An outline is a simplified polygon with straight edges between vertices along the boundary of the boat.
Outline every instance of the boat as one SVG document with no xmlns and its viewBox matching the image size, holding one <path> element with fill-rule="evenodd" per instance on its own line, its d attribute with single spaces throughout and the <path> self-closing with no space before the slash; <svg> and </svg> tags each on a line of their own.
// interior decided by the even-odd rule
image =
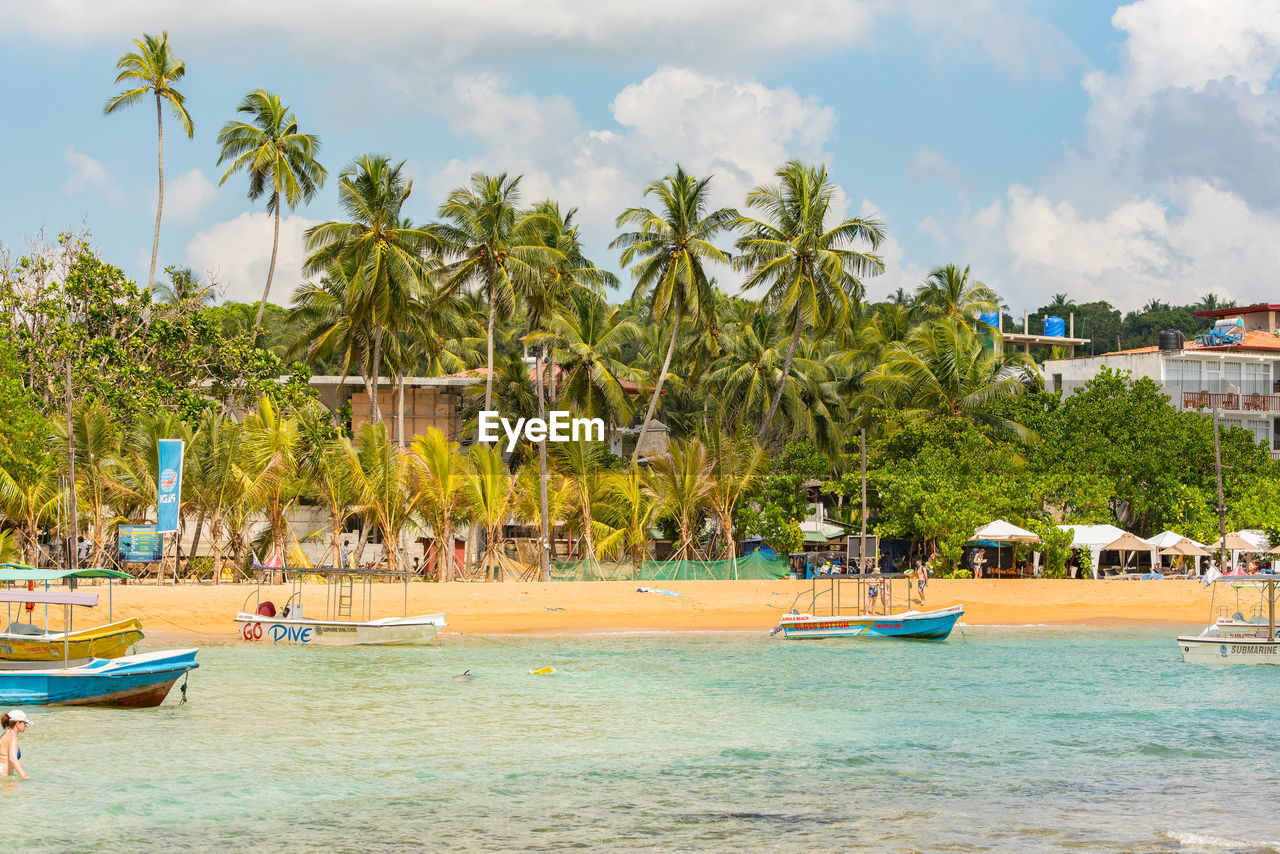
<svg viewBox="0 0 1280 854">
<path fill-rule="evenodd" d="M 1211 601 L 1211 618 L 1214 613 L 1213 601 L 1217 599 L 1218 584 L 1235 588 L 1238 603 L 1241 590 L 1259 590 L 1259 601 L 1247 619 L 1240 609 L 1229 615 L 1220 615 L 1198 635 L 1177 637 L 1184 662 L 1218 664 L 1280 664 L 1280 642 L 1277 638 L 1275 613 L 1277 585 L 1280 579 L 1274 576 L 1260 577 L 1220 576 L 1212 581 L 1215 599 Z"/>
<path fill-rule="evenodd" d="M 20 618 L 24 612 L 21 607 L 14 614 L 11 601 L 5 624 L 6 630 L 0 633 L 0 660 L 47 661 L 100 657 L 115 658 L 134 652 L 144 636 L 140 621 L 133 619 L 111 622 L 104 625 L 68 633 L 48 629 L 46 607 L 44 627 L 35 624 L 34 602 L 25 612 L 28 619 L 24 623 Z M 17 564 L 2 564 L 0 568 L 0 580 L 10 589 L 14 583 L 27 585 L 28 591 L 34 591 L 37 581 L 47 586 L 50 581 L 86 579 L 90 578 L 108 578 L 108 599 L 109 603 L 112 580 L 133 577 L 119 570 L 92 568 L 72 570 L 40 569 Z M 113 615 L 109 607 L 109 621 Z"/>
<path fill-rule="evenodd" d="M 175 682 L 197 667 L 196 649 L 178 649 L 125 656 L 117 659 L 95 658 L 74 659 L 65 657 L 55 663 L 40 661 L 0 661 L 0 706 L 45 705 L 75 705 L 143 708 L 158 706 L 167 696 Z M 68 617 L 72 606 L 96 606 L 98 594 L 56 591 L 0 590 L 0 602 L 63 605 Z M 70 636 L 63 636 L 63 655 L 70 649 Z"/>
<path fill-rule="evenodd" d="M 282 571 L 291 583 L 291 593 L 283 608 L 278 610 L 273 602 L 262 599 L 260 583 L 236 617 L 244 641 L 311 645 L 416 645 L 429 643 L 446 624 L 445 614 L 407 615 L 407 589 L 409 580 L 418 577 L 412 572 L 364 571 L 290 568 Z M 375 619 L 371 617 L 373 585 L 377 581 L 402 581 L 404 585 L 404 616 Z M 325 581 L 326 599 L 323 618 L 310 618 L 303 613 L 304 576 L 319 576 Z M 256 606 L 248 611 L 248 601 L 256 596 Z M 358 585 L 361 596 L 354 595 Z"/>
<path fill-rule="evenodd" d="M 909 605 L 912 578 L 900 573 L 849 573 L 820 575 L 813 578 L 806 611 L 802 611 L 794 605 L 771 632 L 790 639 L 847 637 L 852 638 L 881 638 L 943 640 L 947 638 L 964 612 L 962 604 L 928 611 L 913 610 Z M 895 611 L 893 606 L 892 581 L 905 578 L 909 602 L 905 610 Z M 874 588 L 883 598 L 884 614 L 874 614 L 869 593 Z M 845 606 L 850 593 L 853 593 L 851 606 Z M 800 593 L 796 603 L 806 594 Z"/>
</svg>

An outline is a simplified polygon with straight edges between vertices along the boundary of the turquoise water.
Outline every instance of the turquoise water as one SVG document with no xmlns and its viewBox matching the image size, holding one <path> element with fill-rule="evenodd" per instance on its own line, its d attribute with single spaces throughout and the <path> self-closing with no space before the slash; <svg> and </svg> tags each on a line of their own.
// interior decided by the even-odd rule
<svg viewBox="0 0 1280 854">
<path fill-rule="evenodd" d="M 1170 632 L 972 628 L 946 643 L 787 641 L 752 634 L 640 635 L 575 638 L 448 638 L 428 648 L 338 649 L 213 645 L 203 648 L 186 705 L 147 710 L 36 709 L 22 745 L 31 783 L 0 782 L 0 850 L 329 850 L 340 851 L 625 850 L 1280 851 L 1280 744 L 1276 737 L 1280 668 L 1183 666 Z M 452 678 L 468 668 L 477 678 L 466 684 Z M 557 668 L 553 676 L 528 675 L 546 664 Z"/>
</svg>

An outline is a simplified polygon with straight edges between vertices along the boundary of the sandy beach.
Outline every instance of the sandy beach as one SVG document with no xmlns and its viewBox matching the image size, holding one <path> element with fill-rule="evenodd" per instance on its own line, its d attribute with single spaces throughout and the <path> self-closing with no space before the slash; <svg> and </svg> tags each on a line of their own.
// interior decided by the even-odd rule
<svg viewBox="0 0 1280 854">
<path fill-rule="evenodd" d="M 747 581 L 490 583 L 410 583 L 407 592 L 409 614 L 445 612 L 450 626 L 446 634 L 545 634 L 632 631 L 753 631 L 771 628 L 802 591 L 807 602 L 808 581 Z M 1210 593 L 1195 581 L 934 580 L 927 591 L 929 607 L 964 604 L 966 625 L 1197 626 L 1207 622 Z M 160 586 L 133 584 L 113 586 L 114 618 L 138 617 L 151 633 L 235 637 L 234 615 L 248 602 L 252 611 L 256 587 L 250 584 Z M 406 598 L 403 584 L 374 584 L 373 617 L 401 616 Z M 78 628 L 107 622 L 107 587 L 100 584 L 81 584 L 81 591 L 101 594 L 98 608 L 78 608 L 74 618 Z M 307 616 L 322 617 L 326 595 L 323 584 L 307 586 Z M 288 586 L 262 587 L 262 597 L 281 605 L 289 598 Z M 680 596 L 636 592 L 642 586 L 670 590 Z M 50 626 L 61 626 L 61 608 L 50 608 Z"/>
</svg>

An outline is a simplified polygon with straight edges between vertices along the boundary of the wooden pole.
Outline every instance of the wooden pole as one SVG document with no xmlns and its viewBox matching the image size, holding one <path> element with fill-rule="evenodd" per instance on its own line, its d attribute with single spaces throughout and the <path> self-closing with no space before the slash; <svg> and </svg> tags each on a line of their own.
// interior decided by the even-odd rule
<svg viewBox="0 0 1280 854">
<path fill-rule="evenodd" d="M 866 459 L 865 428 L 860 428 L 860 456 L 861 478 L 861 530 L 860 534 L 859 573 L 865 568 L 867 501 L 867 482 Z"/>
<path fill-rule="evenodd" d="M 1225 509 L 1223 487 L 1218 418 L 1218 405 L 1216 401 L 1213 410 L 1213 430 L 1217 497 L 1220 528 L 1219 571 L 1224 573 L 1225 557 L 1226 552 L 1225 543 L 1226 526 L 1225 521 Z"/>
</svg>

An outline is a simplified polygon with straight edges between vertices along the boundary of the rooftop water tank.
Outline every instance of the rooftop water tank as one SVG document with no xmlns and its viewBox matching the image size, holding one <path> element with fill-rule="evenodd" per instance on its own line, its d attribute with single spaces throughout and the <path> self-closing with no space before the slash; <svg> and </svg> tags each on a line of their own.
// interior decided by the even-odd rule
<svg viewBox="0 0 1280 854">
<path fill-rule="evenodd" d="M 1182 349 L 1183 345 L 1183 333 L 1178 330 L 1161 330 L 1158 336 L 1158 346 L 1161 351 L 1178 351 Z"/>
<path fill-rule="evenodd" d="M 1055 316 L 1046 316 L 1044 319 L 1044 335 L 1048 337 L 1065 337 L 1065 323 L 1063 318 Z"/>
<path fill-rule="evenodd" d="M 999 329 L 1000 315 L 996 312 L 983 312 L 978 316 L 981 322 L 993 328 Z"/>
</svg>

